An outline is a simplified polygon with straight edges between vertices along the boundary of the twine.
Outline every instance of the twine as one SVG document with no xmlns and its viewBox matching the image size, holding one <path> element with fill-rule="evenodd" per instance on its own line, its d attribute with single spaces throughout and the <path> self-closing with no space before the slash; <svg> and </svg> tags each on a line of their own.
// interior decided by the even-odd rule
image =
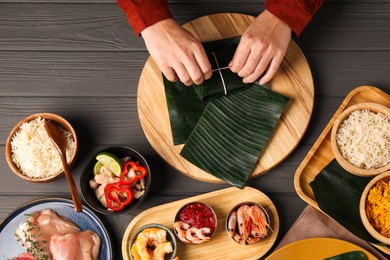
<svg viewBox="0 0 390 260">
<path fill-rule="evenodd" d="M 218 71 L 221 78 L 224 90 L 224 95 L 227 95 L 227 90 L 223 76 L 221 70 L 223 69 L 227 69 L 230 67 L 226 67 L 220 68 L 218 61 L 214 52 L 211 52 L 211 53 L 214 57 L 217 67 L 217 69 L 212 70 L 212 72 L 217 71 Z"/>
</svg>

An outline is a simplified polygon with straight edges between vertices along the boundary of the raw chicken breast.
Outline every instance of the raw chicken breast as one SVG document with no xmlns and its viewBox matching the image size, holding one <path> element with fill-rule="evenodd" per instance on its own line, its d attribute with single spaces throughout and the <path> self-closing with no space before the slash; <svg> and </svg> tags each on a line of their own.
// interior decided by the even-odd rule
<svg viewBox="0 0 390 260">
<path fill-rule="evenodd" d="M 15 232 L 15 236 L 20 243 L 26 248 L 31 250 L 40 256 L 47 255 L 49 260 L 51 258 L 51 254 L 48 245 L 52 236 L 55 234 L 62 234 L 60 235 L 71 233 L 80 232 L 80 230 L 74 223 L 69 220 L 59 216 L 56 212 L 50 209 L 46 209 L 39 212 L 36 212 L 28 216 L 27 220 L 21 223 L 18 228 Z"/>
<path fill-rule="evenodd" d="M 81 232 L 62 235 L 53 235 L 50 241 L 50 249 L 52 254 L 53 260 L 86 260 L 84 259 L 93 260 L 97 260 L 99 255 L 101 241 L 99 236 L 94 232 L 90 230 Z"/>
</svg>

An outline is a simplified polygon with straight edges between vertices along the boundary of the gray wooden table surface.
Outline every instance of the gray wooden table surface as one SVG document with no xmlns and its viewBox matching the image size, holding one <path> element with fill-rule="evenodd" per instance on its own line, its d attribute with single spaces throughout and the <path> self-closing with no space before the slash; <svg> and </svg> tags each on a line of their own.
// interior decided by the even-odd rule
<svg viewBox="0 0 390 260">
<path fill-rule="evenodd" d="M 160 158 L 147 142 L 139 122 L 136 105 L 138 79 L 148 55 L 142 39 L 136 37 L 128 25 L 124 15 L 114 0 L 0 0 L 0 147 L 4 151 L 6 138 L 13 126 L 26 116 L 40 112 L 56 113 L 68 119 L 74 127 L 80 140 L 80 152 L 76 163 L 72 170 L 77 184 L 81 173 L 88 160 L 98 150 L 109 145 L 127 145 L 141 152 L 150 163 L 153 174 L 152 189 L 141 208 L 132 213 L 114 217 L 99 215 L 111 234 L 116 259 L 120 259 L 121 240 L 126 227 L 136 214 L 154 206 L 228 187 L 222 184 L 212 184 L 193 180 L 174 170 Z M 248 185 L 259 189 L 270 197 L 278 209 L 281 228 L 278 243 L 307 205 L 296 194 L 293 182 L 294 172 L 348 92 L 361 85 L 374 85 L 390 94 L 390 0 L 367 1 L 359 0 L 328 0 L 299 38 L 295 39 L 310 63 L 315 83 L 315 105 L 311 121 L 303 140 L 289 158 L 269 173 L 249 181 Z M 47 184 L 29 183 L 17 177 L 9 168 L 3 151 L 0 155 L 0 222 L 21 205 L 37 198 L 58 197 L 70 198 L 65 177 Z M 181 24 L 201 16 L 214 13 L 233 12 L 256 15 L 263 9 L 262 1 L 256 0 L 237 1 L 233 0 L 171 0 L 170 5 L 174 16 Z"/>
</svg>

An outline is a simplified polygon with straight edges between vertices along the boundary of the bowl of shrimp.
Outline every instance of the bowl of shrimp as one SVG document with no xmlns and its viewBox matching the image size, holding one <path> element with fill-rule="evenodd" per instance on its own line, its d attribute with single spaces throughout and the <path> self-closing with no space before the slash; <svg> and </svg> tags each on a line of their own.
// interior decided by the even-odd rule
<svg viewBox="0 0 390 260">
<path fill-rule="evenodd" d="M 270 218 L 268 212 L 260 205 L 253 202 L 242 202 L 234 207 L 229 213 L 226 219 L 226 229 L 229 236 L 232 239 L 236 242 L 243 245 L 250 245 L 258 242 L 265 238 L 272 230 L 270 226 Z"/>
<path fill-rule="evenodd" d="M 179 240 L 186 244 L 196 245 L 204 243 L 210 241 L 212 237 L 216 230 L 217 224 L 217 217 L 214 210 L 208 205 L 202 202 L 192 202 L 184 205 L 179 209 L 175 216 L 173 226 L 175 234 Z"/>
<path fill-rule="evenodd" d="M 143 226 L 136 230 L 132 237 L 130 241 L 130 257 L 132 260 L 143 259 L 152 259 L 177 260 L 178 258 L 176 255 L 177 249 L 177 245 L 176 241 L 175 236 L 171 230 L 165 226 L 157 223 L 152 223 Z"/>
</svg>

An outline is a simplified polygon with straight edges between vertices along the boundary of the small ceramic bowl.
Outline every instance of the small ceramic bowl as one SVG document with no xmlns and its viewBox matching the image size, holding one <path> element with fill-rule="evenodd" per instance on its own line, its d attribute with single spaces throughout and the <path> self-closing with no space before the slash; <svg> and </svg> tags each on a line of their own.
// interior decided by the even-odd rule
<svg viewBox="0 0 390 260">
<path fill-rule="evenodd" d="M 12 141 L 15 136 L 21 129 L 22 124 L 31 122 L 39 118 L 45 119 L 50 121 L 64 130 L 70 133 L 72 138 L 74 142 L 74 148 L 71 154 L 70 158 L 67 158 L 70 166 L 74 163 L 78 152 L 78 143 L 77 136 L 75 131 L 69 122 L 60 116 L 55 114 L 49 113 L 38 113 L 29 116 L 23 119 L 18 123 L 15 126 L 11 131 L 7 139 L 5 153 L 7 162 L 9 166 L 15 174 L 25 180 L 33 182 L 49 182 L 54 180 L 61 176 L 64 172 L 61 163 L 61 170 L 55 173 L 51 173 L 46 177 L 42 177 L 36 178 L 29 176 L 22 172 L 22 171 L 12 159 L 14 151 L 11 144 Z"/>
<path fill-rule="evenodd" d="M 171 253 L 165 254 L 164 259 L 165 260 L 169 260 L 173 259 L 176 255 L 177 251 L 177 243 L 174 235 L 172 231 L 163 225 L 156 223 L 151 223 L 153 224 L 148 224 L 141 227 L 137 230 L 135 232 L 132 237 L 130 241 L 130 248 L 128 249 L 130 252 L 130 256 L 131 260 L 135 260 L 135 259 L 131 253 L 131 248 L 136 241 L 137 237 L 140 233 L 146 229 L 153 228 L 157 228 L 162 229 L 166 231 L 166 238 L 167 242 L 171 242 L 172 247 L 173 251 Z"/>
<path fill-rule="evenodd" d="M 369 182 L 366 186 L 361 196 L 359 208 L 360 212 L 360 216 L 363 223 L 363 224 L 368 232 L 376 239 L 381 242 L 387 244 L 385 245 L 390 245 L 390 237 L 387 237 L 383 235 L 374 228 L 371 224 L 368 215 L 367 217 L 367 212 L 369 204 L 368 205 L 367 199 L 369 194 L 372 189 L 372 188 L 376 186 L 378 182 L 383 181 L 389 184 L 390 180 L 390 171 L 388 171 L 378 175 Z"/>
<path fill-rule="evenodd" d="M 229 213 L 226 218 L 226 222 L 225 224 L 226 230 L 230 238 L 237 243 L 244 245 L 250 245 L 258 242 L 265 238 L 269 234 L 270 230 L 269 226 L 270 224 L 270 218 L 268 213 L 265 208 L 260 205 L 253 202 L 242 202 L 233 207 Z M 239 232 L 238 225 L 239 220 L 238 218 L 239 210 L 242 206 L 246 206 L 251 207 L 253 206 L 258 207 L 259 213 L 262 214 L 264 222 L 262 223 L 265 227 L 265 230 L 255 230 L 251 229 L 251 232 L 257 232 L 256 236 L 261 236 L 259 237 L 255 237 L 250 232 L 247 239 L 245 239 L 241 236 Z M 257 212 L 255 211 L 252 213 L 254 214 Z M 251 214 L 248 211 L 247 214 Z"/>
<path fill-rule="evenodd" d="M 338 146 L 336 138 L 339 129 L 341 124 L 354 112 L 360 110 L 368 110 L 375 113 L 380 113 L 386 116 L 390 119 L 390 108 L 384 106 L 376 103 L 360 103 L 350 107 L 341 113 L 336 120 L 332 129 L 331 136 L 331 144 L 334 156 L 338 163 L 347 171 L 355 175 L 361 176 L 365 177 L 374 176 L 378 174 L 390 170 L 390 163 L 382 167 L 378 168 L 369 168 L 371 169 L 360 168 L 350 163 L 341 153 Z"/>
<path fill-rule="evenodd" d="M 151 173 L 150 168 L 146 160 L 140 153 L 133 149 L 125 146 L 114 146 L 105 148 L 97 152 L 90 160 L 85 167 L 81 175 L 80 180 L 80 186 L 82 195 L 85 201 L 91 208 L 100 213 L 110 215 L 116 215 L 131 211 L 139 207 L 143 202 L 146 197 L 151 185 Z M 94 167 L 97 161 L 96 156 L 101 153 L 110 153 L 121 159 L 129 156 L 131 161 L 139 162 L 138 163 L 143 166 L 147 168 L 147 174 L 145 178 L 145 185 L 144 194 L 138 199 L 134 198 L 132 202 L 119 211 L 108 210 L 98 199 L 90 185 L 90 180 L 94 178 L 94 172 L 93 174 Z"/>
<path fill-rule="evenodd" d="M 173 226 L 174 232 L 178 239 L 184 243 L 194 245 L 202 244 L 211 240 L 216 231 L 217 227 L 217 217 L 214 210 L 208 205 L 202 202 L 191 202 L 182 206 L 177 212 L 174 218 L 174 222 Z M 200 219 L 201 223 L 198 223 Z"/>
</svg>

